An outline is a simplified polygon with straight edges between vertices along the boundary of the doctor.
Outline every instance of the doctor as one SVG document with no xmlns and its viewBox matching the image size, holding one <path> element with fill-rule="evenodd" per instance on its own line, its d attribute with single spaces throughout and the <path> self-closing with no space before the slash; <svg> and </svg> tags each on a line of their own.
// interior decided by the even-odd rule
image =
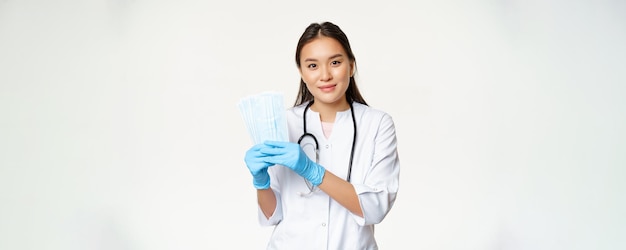
<svg viewBox="0 0 626 250">
<path fill-rule="evenodd" d="M 278 142 L 270 141 L 252 146 L 245 154 L 245 162 L 253 177 L 253 184 L 257 191 L 260 225 L 275 226 L 266 249 L 378 249 L 374 234 L 374 225 L 380 223 L 387 216 L 395 201 L 399 186 L 399 172 L 400 168 L 394 122 L 387 113 L 368 106 L 358 90 L 354 77 L 356 70 L 356 61 L 347 37 L 339 27 L 329 22 L 310 24 L 301 36 L 297 46 L 295 59 L 301 76 L 300 87 L 295 105 L 287 111 L 290 142 Z"/>
</svg>

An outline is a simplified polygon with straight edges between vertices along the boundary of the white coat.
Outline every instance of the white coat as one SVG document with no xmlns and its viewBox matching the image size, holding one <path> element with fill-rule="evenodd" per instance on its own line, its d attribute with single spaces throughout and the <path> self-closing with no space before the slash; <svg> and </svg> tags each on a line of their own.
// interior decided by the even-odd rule
<svg viewBox="0 0 626 250">
<path fill-rule="evenodd" d="M 354 215 L 323 192 L 319 190 L 309 195 L 301 195 L 310 191 L 303 178 L 287 167 L 277 165 L 269 168 L 271 187 L 277 197 L 277 208 L 268 220 L 259 208 L 259 223 L 265 226 L 275 225 L 267 249 L 378 249 L 374 234 L 374 226 L 383 220 L 394 204 L 399 186 L 399 160 L 396 148 L 397 143 L 393 119 L 386 113 L 355 102 L 353 106 L 357 127 L 357 134 L 351 178 L 360 202 L 364 217 Z M 350 110 L 337 113 L 332 133 L 328 139 L 323 134 L 319 113 L 309 109 L 307 113 L 307 131 L 317 138 L 320 150 L 319 163 L 327 170 L 340 177 L 345 179 L 347 175 L 353 136 L 353 124 Z M 306 103 L 286 110 L 290 142 L 297 142 L 303 132 L 303 113 Z M 309 154 L 310 159 L 315 160 L 314 154 Z"/>
</svg>

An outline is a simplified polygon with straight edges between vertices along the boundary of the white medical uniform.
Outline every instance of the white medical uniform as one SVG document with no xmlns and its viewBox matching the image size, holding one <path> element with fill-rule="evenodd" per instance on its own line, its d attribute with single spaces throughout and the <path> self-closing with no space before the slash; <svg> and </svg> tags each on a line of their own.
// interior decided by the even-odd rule
<svg viewBox="0 0 626 250">
<path fill-rule="evenodd" d="M 308 195 L 310 190 L 303 178 L 287 167 L 277 165 L 269 168 L 271 179 L 271 187 L 277 197 L 277 208 L 268 220 L 259 208 L 259 223 L 265 226 L 275 225 L 267 249 L 319 249 L 345 250 L 378 249 L 374 236 L 374 225 L 381 222 L 391 209 L 395 201 L 399 186 L 399 160 L 396 148 L 397 144 L 395 126 L 391 117 L 386 113 L 355 102 L 353 106 L 357 125 L 357 134 L 351 178 L 351 182 L 354 186 L 364 215 L 363 218 L 353 214 L 322 191 L 318 190 Z M 325 169 L 342 178 L 347 177 L 353 134 L 353 124 L 350 109 L 337 113 L 332 132 L 328 140 L 323 133 L 319 113 L 309 109 L 307 113 L 307 131 L 317 138 L 319 145 L 319 162 Z M 303 133 L 303 113 L 306 104 L 291 108 L 287 112 L 290 141 L 296 143 Z M 312 140 L 309 136 L 301 145 L 311 144 Z M 314 154 L 308 154 L 311 159 L 315 159 Z"/>
</svg>

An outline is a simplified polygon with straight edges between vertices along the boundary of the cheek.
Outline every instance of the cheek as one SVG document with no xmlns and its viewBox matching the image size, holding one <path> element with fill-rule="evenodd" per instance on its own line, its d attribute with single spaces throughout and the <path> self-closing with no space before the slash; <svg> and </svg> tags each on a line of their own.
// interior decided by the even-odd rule
<svg viewBox="0 0 626 250">
<path fill-rule="evenodd" d="M 301 77 L 306 84 L 309 85 L 311 83 L 315 83 L 316 79 L 316 76 L 314 72 L 310 72 L 302 71 L 301 73 Z"/>
<path fill-rule="evenodd" d="M 339 69 L 335 72 L 335 76 L 344 79 L 348 79 L 349 81 L 350 75 L 350 69 L 348 68 L 341 68 L 343 69 Z"/>
<path fill-rule="evenodd" d="M 302 74 L 301 72 L 301 78 L 302 80 L 305 84 L 308 90 L 309 88 L 310 90 L 311 83 L 314 83 L 307 74 Z"/>
</svg>

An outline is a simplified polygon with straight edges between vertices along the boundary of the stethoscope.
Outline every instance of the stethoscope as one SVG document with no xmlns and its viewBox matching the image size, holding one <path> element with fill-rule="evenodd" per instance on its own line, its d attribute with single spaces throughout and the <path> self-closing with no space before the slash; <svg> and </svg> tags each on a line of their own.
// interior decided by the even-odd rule
<svg viewBox="0 0 626 250">
<path fill-rule="evenodd" d="M 306 116 L 308 110 L 314 101 L 312 99 L 306 106 L 303 112 L 303 133 L 298 140 L 298 144 L 301 145 L 302 140 L 307 137 L 311 137 L 313 139 L 315 148 L 315 162 L 319 164 L 319 144 L 317 138 L 312 134 L 307 131 L 307 127 Z M 349 103 L 354 130 L 351 150 L 346 181 L 350 183 L 351 176 L 352 166 L 357 133 L 356 119 L 355 116 L 352 102 L 350 100 Z M 313 185 L 305 179 L 305 181 L 310 190 L 309 194 L 313 193 L 317 187 L 313 187 Z"/>
</svg>

